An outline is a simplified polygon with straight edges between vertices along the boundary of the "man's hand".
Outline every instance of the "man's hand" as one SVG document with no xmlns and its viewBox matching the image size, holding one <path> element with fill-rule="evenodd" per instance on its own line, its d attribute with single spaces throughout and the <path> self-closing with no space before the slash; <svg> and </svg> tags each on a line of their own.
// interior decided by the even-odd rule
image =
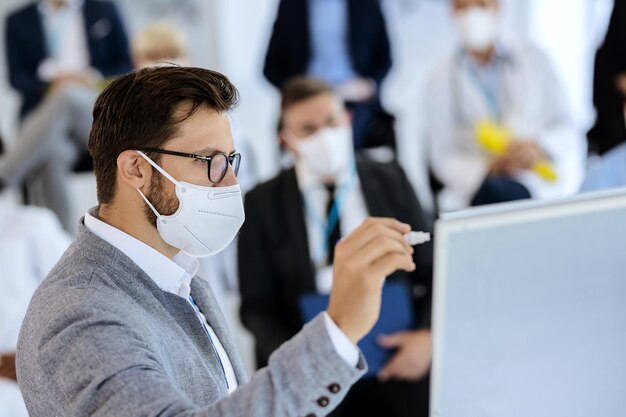
<svg viewBox="0 0 626 417">
<path fill-rule="evenodd" d="M 96 77 L 90 72 L 80 72 L 76 73 L 67 73 L 60 75 L 51 82 L 51 88 L 52 90 L 60 88 L 67 85 L 81 85 L 89 88 L 93 88 L 97 81 Z"/>
<path fill-rule="evenodd" d="M 390 349 L 394 348 L 398 351 L 379 372 L 377 376 L 380 381 L 384 382 L 390 379 L 413 381 L 418 381 L 425 377 L 430 368 L 432 360 L 432 347 L 431 332 L 428 330 L 418 330 L 414 331 L 400 332 L 391 335 L 383 336 L 379 336 L 378 341 L 379 345 Z"/>
<path fill-rule="evenodd" d="M 362 225 L 336 245 L 335 250 L 334 274 L 328 310 L 328 314 L 349 339 L 355 344 L 370 331 L 378 319 L 380 311 L 382 287 L 385 277 L 398 270 L 413 271 L 416 267 L 412 259 L 413 249 L 405 240 L 403 235 L 411 230 L 410 226 L 388 218 L 368 218 Z"/>
<path fill-rule="evenodd" d="M 623 72 L 618 75 L 615 79 L 615 87 L 619 93 L 621 93 L 625 98 L 626 96 L 626 72 Z"/>
<path fill-rule="evenodd" d="M 530 141 L 522 141 L 518 140 L 511 143 L 507 149 L 507 153 L 496 159 L 491 163 L 489 171 L 490 175 L 505 175 L 512 176 L 524 170 L 528 170 L 532 169 L 534 165 L 546 157 L 541 147 L 534 142 Z"/>
<path fill-rule="evenodd" d="M 8 378 L 17 381 L 16 372 L 15 357 L 15 353 L 10 353 L 8 354 L 4 354 L 0 355 L 0 378 Z"/>
<path fill-rule="evenodd" d="M 344 100 L 350 102 L 364 102 L 369 100 L 376 94 L 376 84 L 373 80 L 365 78 L 353 78 L 337 86 L 336 91 L 339 96 Z"/>
</svg>

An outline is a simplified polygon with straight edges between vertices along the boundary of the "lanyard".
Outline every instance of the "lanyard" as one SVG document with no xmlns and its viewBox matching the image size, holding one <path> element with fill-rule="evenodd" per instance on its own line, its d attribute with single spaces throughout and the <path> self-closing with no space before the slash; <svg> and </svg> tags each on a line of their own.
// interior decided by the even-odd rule
<svg viewBox="0 0 626 417">
<path fill-rule="evenodd" d="M 501 120 L 502 116 L 501 106 L 497 96 L 497 92 L 490 89 L 480 78 L 475 67 L 471 65 L 467 65 L 469 75 L 472 79 L 475 86 L 479 89 L 483 96 L 492 114 L 497 120 Z M 498 77 L 500 75 L 495 75 Z"/>
<path fill-rule="evenodd" d="M 468 63 L 464 62 L 462 52 L 458 56 L 458 68 L 462 70 L 464 69 L 469 76 L 473 85 L 477 88 L 486 102 L 486 104 L 495 120 L 501 121 L 503 117 L 502 104 L 500 99 L 499 101 L 497 91 L 491 91 L 480 78 L 475 68 Z M 459 75 L 455 76 L 455 71 L 451 72 L 453 88 L 453 94 L 452 98 L 454 105 L 455 116 L 458 121 L 461 116 L 460 102 L 462 101 L 462 89 L 460 85 L 460 79 Z M 498 83 L 500 83 L 502 75 L 500 74 L 496 74 Z"/>
<path fill-rule="evenodd" d="M 303 196 L 304 207 L 307 217 L 322 233 L 323 238 L 317 251 L 313 253 L 313 258 L 315 265 L 322 265 L 323 260 L 327 258 L 328 250 L 328 240 L 333 230 L 338 222 L 341 211 L 348 193 L 356 177 L 356 163 L 353 162 L 349 175 L 345 181 L 337 187 L 335 194 L 335 198 L 333 202 L 327 220 L 319 215 L 313 208 L 305 193 Z"/>
</svg>

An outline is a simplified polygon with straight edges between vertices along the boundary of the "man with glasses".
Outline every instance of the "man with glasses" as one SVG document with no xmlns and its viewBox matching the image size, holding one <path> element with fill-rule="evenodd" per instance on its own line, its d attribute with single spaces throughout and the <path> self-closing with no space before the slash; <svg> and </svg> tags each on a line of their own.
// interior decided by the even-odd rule
<svg viewBox="0 0 626 417">
<path fill-rule="evenodd" d="M 199 258 L 219 253 L 233 240 L 244 220 L 243 204 L 236 176 L 240 158 L 234 147 L 227 114 L 237 103 L 237 90 L 224 75 L 200 68 L 162 67 L 142 70 L 119 77 L 98 97 L 88 146 L 94 162 L 99 204 L 82 218 L 77 238 L 34 295 L 17 344 L 17 376 L 30 416 L 206 416 L 251 417 L 324 416 L 337 406 L 351 385 L 362 376 L 366 366 L 355 344 L 369 331 L 378 318 L 382 278 L 399 269 L 411 271 L 416 268 L 404 236 L 411 226 L 389 218 L 369 219 L 337 246 L 332 301 L 327 309 L 273 355 L 268 366 L 248 381 L 243 364 L 208 283 L 195 277 Z"/>
<path fill-rule="evenodd" d="M 255 337 L 257 365 L 261 367 L 267 364 L 271 354 L 299 331 L 306 320 L 300 313 L 301 299 L 312 294 L 329 294 L 336 279 L 337 264 L 333 251 L 336 241 L 354 231 L 367 216 L 393 217 L 410 224 L 415 231 L 428 229 L 418 200 L 402 169 L 395 163 L 378 163 L 355 157 L 352 145 L 352 130 L 345 106 L 328 83 L 308 77 L 300 77 L 289 81 L 282 90 L 280 139 L 295 161 L 293 168 L 283 170 L 274 178 L 249 192 L 246 197 L 248 220 L 242 229 L 239 241 L 239 274 L 242 297 L 241 313 L 242 321 Z M 367 376 L 354 386 L 340 407 L 333 412 L 332 416 L 384 415 L 390 417 L 426 416 L 428 411 L 428 372 L 430 365 L 430 333 L 429 328 L 432 249 L 428 244 L 417 247 L 413 256 L 418 268 L 411 274 L 399 272 L 387 278 L 387 282 L 400 282 L 412 289 L 415 312 L 414 321 L 418 328 L 392 334 L 378 340 L 384 347 L 397 351 L 376 373 L 378 378 Z"/>
</svg>

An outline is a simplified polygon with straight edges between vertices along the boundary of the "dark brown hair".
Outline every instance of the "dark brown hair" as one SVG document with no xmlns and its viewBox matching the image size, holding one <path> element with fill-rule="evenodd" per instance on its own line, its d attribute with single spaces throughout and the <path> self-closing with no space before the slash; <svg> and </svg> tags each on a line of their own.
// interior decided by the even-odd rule
<svg viewBox="0 0 626 417">
<path fill-rule="evenodd" d="M 304 76 L 299 76 L 291 79 L 285 83 L 281 90 L 281 113 L 278 125 L 278 131 L 281 131 L 283 127 L 283 116 L 286 110 L 298 103 L 305 101 L 323 94 L 335 94 L 332 86 L 324 81 L 312 77 Z"/>
<path fill-rule="evenodd" d="M 142 69 L 119 77 L 106 88 L 96 101 L 93 112 L 93 124 L 89 139 L 88 148 L 93 160 L 97 186 L 97 195 L 100 203 L 109 203 L 114 197 L 118 156 L 124 151 L 144 147 L 158 148 L 164 145 L 176 133 L 177 125 L 193 115 L 200 107 L 205 106 L 218 112 L 225 112 L 235 107 L 238 102 L 238 92 L 227 77 L 215 71 L 199 68 L 166 66 L 164 67 Z M 155 161 L 158 161 L 158 155 L 151 155 Z"/>
<path fill-rule="evenodd" d="M 281 91 L 281 109 L 283 113 L 286 110 L 291 106 L 322 94 L 334 94 L 332 86 L 324 81 L 315 78 L 304 76 L 300 76 L 291 79 L 284 85 Z"/>
</svg>

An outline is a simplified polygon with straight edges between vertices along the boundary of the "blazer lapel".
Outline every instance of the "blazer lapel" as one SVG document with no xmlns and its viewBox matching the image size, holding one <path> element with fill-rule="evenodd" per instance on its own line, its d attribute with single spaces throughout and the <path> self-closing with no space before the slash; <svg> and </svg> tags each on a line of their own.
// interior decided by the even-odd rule
<svg viewBox="0 0 626 417">
<path fill-rule="evenodd" d="M 308 238 L 308 234 L 305 221 L 305 213 L 303 199 L 298 186 L 295 170 L 292 168 L 284 173 L 284 177 L 281 187 L 281 201 L 280 206 L 281 218 L 285 219 L 287 233 L 289 237 L 285 241 L 285 257 L 284 262 L 291 262 L 301 278 L 299 282 L 300 290 L 305 293 L 316 291 L 314 272 L 313 266 L 311 260 Z"/>
<path fill-rule="evenodd" d="M 85 28 L 85 32 L 87 41 L 88 51 L 92 66 L 96 62 L 100 61 L 104 52 L 102 45 L 101 40 L 110 34 L 113 29 L 113 25 L 109 17 L 103 16 L 99 11 L 96 4 L 90 0 L 85 0 L 83 8 L 83 13 Z"/>
<path fill-rule="evenodd" d="M 29 21 L 30 19 L 32 23 L 30 30 L 32 43 L 30 45 L 33 55 L 37 62 L 44 59 L 49 56 L 49 53 L 43 28 L 42 17 L 36 4 L 31 8 Z"/>
<path fill-rule="evenodd" d="M 388 203 L 385 190 L 384 184 L 381 183 L 379 176 L 372 172 L 371 168 L 366 161 L 361 160 L 357 160 L 357 170 L 364 199 L 370 216 L 381 217 L 393 217 L 394 211 Z"/>
<path fill-rule="evenodd" d="M 223 314 L 209 284 L 201 278 L 195 277 L 191 283 L 191 294 L 199 308 L 206 318 L 208 323 L 214 331 L 227 354 L 234 370 L 238 384 L 242 385 L 246 383 L 248 379 L 245 366 L 238 350 L 232 338 L 232 334 L 228 326 L 228 324 Z"/>
</svg>

